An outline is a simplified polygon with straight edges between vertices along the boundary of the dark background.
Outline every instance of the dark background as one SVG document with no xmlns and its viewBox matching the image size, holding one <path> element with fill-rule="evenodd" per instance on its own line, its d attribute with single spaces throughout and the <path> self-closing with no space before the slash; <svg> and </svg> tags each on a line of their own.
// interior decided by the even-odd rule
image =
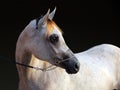
<svg viewBox="0 0 120 90">
<path fill-rule="evenodd" d="M 114 0 L 108 0 L 110 1 L 102 0 L 87 0 L 89 1 L 83 0 L 33 0 L 1 0 L 0 3 L 0 90 L 9 90 L 7 89 L 13 90 L 17 90 L 18 84 L 18 76 L 17 71 L 15 66 L 16 65 L 11 62 L 6 61 L 7 58 L 11 59 L 9 60 L 14 60 L 16 43 L 18 37 L 21 32 L 29 22 L 33 19 L 45 14 L 49 7 L 52 11 L 56 5 L 57 9 L 54 19 L 53 19 L 57 24 L 63 31 L 64 33 L 64 37 L 67 44 L 73 51 L 74 52 L 80 52 L 89 49 L 89 48 L 99 44 L 108 43 L 113 44 L 120 47 L 120 37 L 119 32 L 120 28 L 119 24 L 120 20 L 120 3 L 118 1 Z"/>
</svg>

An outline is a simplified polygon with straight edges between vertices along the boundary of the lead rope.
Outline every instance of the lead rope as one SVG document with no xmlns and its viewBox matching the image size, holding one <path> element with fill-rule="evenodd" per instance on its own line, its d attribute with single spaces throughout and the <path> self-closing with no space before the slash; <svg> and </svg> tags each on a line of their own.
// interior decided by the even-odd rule
<svg viewBox="0 0 120 90">
<path fill-rule="evenodd" d="M 28 65 L 21 63 L 13 61 L 13 60 L 6 57 L 0 56 L 1 59 L 5 59 L 5 60 L 13 63 L 18 65 L 30 68 L 43 71 L 43 72 L 52 70 L 58 67 L 54 65 L 57 65 L 65 61 L 66 61 L 71 58 L 75 56 L 73 55 L 72 57 L 65 59 L 64 60 L 55 62 L 55 64 L 53 64 L 45 68 L 36 67 L 34 66 Z"/>
</svg>

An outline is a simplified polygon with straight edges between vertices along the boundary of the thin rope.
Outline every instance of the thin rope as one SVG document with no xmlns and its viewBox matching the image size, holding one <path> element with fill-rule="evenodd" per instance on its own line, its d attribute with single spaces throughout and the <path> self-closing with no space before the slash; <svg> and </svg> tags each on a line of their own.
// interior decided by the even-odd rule
<svg viewBox="0 0 120 90">
<path fill-rule="evenodd" d="M 74 54 L 72 57 L 65 59 L 62 60 L 61 58 L 61 61 L 54 62 L 56 63 L 54 64 L 53 64 L 45 68 L 42 68 L 29 65 L 23 64 L 24 63 L 14 62 L 16 61 L 9 58 L 2 56 L 0 56 L 0 57 L 3 61 L 3 58 L 5 60 L 13 63 L 19 65 L 30 68 L 43 71 L 46 72 L 44 71 L 49 71 L 54 69 L 58 67 L 55 65 L 57 65 L 63 62 L 68 60 L 69 59 L 74 57 Z"/>
</svg>

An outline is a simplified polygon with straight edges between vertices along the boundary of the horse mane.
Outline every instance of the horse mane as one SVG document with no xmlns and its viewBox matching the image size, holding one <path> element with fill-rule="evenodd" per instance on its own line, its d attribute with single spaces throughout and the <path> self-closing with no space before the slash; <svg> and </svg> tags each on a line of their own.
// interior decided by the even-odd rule
<svg viewBox="0 0 120 90">
<path fill-rule="evenodd" d="M 36 29 L 38 29 L 38 25 L 39 21 L 43 16 L 42 14 L 40 17 L 36 18 Z"/>
</svg>

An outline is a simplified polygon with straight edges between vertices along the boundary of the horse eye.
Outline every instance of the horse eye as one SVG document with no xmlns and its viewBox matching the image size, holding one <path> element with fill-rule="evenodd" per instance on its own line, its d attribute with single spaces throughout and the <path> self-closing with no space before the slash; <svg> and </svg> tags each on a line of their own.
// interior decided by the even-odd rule
<svg viewBox="0 0 120 90">
<path fill-rule="evenodd" d="M 59 38 L 57 34 L 52 34 L 49 38 L 50 42 L 54 44 L 57 43 Z"/>
</svg>

